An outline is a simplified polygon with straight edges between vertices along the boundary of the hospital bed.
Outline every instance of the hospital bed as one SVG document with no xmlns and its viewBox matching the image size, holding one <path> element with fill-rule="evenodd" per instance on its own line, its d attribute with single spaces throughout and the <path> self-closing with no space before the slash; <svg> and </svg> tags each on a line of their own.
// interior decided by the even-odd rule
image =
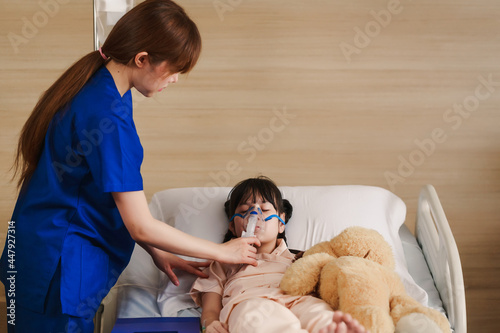
<svg viewBox="0 0 500 333">
<path fill-rule="evenodd" d="M 396 271 L 400 276 L 408 293 L 424 305 L 437 309 L 446 315 L 454 332 L 466 333 L 465 291 L 459 253 L 448 222 L 434 187 L 428 184 L 422 188 L 419 198 L 416 220 L 415 237 L 404 224 L 406 216 L 406 207 L 403 201 L 391 192 L 379 187 L 355 185 L 340 186 L 322 186 L 280 187 L 284 197 L 292 203 L 294 209 L 292 217 L 285 228 L 289 249 L 305 250 L 318 242 L 330 239 L 348 226 L 357 225 L 374 229 L 380 232 L 393 248 L 396 261 Z M 176 288 L 165 275 L 156 268 L 149 255 L 141 247 L 136 246 L 130 262 L 108 295 L 103 301 L 95 318 L 95 333 L 110 333 L 117 318 L 152 317 L 200 316 L 200 311 L 191 300 L 189 291 L 195 277 L 180 271 L 178 275 L 181 285 Z M 221 243 L 227 228 L 227 219 L 224 213 L 223 205 L 230 190 L 226 186 L 170 189 L 156 193 L 150 203 L 150 209 L 154 217 L 192 235 Z"/>
</svg>

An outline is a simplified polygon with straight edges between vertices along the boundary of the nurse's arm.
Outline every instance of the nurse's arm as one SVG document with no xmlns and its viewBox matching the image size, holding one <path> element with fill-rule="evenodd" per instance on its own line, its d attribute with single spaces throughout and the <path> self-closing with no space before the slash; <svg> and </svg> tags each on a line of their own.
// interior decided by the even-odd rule
<svg viewBox="0 0 500 333">
<path fill-rule="evenodd" d="M 226 263 L 242 263 L 256 265 L 256 248 L 250 245 L 260 246 L 260 241 L 256 238 L 237 238 L 222 244 L 217 244 L 213 242 L 192 236 L 156 219 L 151 215 L 145 195 L 143 191 L 134 191 L 132 192 L 113 192 L 112 194 L 125 225 L 133 239 L 140 244 L 146 244 L 165 251 L 199 258 L 215 260 Z"/>
</svg>

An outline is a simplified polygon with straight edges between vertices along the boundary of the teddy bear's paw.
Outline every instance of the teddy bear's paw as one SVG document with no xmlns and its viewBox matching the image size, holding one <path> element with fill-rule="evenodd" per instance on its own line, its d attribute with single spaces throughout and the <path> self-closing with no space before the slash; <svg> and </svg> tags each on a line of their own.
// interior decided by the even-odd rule
<svg viewBox="0 0 500 333">
<path fill-rule="evenodd" d="M 396 326 L 395 333 L 442 333 L 442 331 L 439 327 L 434 321 L 424 314 L 420 313 L 411 313 L 401 318 L 398 322 Z"/>
</svg>

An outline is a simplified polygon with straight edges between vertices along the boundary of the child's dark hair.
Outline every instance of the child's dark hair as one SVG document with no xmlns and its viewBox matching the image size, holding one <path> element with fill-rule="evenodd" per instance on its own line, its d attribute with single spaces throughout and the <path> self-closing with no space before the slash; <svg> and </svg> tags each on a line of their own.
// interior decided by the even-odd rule
<svg viewBox="0 0 500 333">
<path fill-rule="evenodd" d="M 264 176 L 258 176 L 260 177 L 247 179 L 240 182 L 231 190 L 225 203 L 225 212 L 229 220 L 233 216 L 239 204 L 248 200 L 249 199 L 255 200 L 257 196 L 261 196 L 266 201 L 272 204 L 276 210 L 278 215 L 285 213 L 285 223 L 287 223 L 292 216 L 293 208 L 289 201 L 282 198 L 281 192 L 275 183 L 270 179 Z M 229 229 L 224 238 L 224 242 L 236 237 Z M 278 238 L 282 238 L 286 242 L 285 230 L 284 232 L 278 234 Z"/>
</svg>

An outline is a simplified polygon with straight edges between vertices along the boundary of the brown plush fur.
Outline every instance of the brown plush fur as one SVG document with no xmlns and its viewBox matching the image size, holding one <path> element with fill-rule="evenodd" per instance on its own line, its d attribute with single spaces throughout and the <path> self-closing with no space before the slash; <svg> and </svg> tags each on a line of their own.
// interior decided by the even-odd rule
<svg viewBox="0 0 500 333">
<path fill-rule="evenodd" d="M 451 332 L 448 320 L 438 311 L 425 307 L 406 294 L 404 287 L 399 277 L 394 271 L 394 257 L 390 246 L 379 233 L 374 230 L 358 227 L 352 227 L 346 229 L 330 241 L 319 243 L 304 253 L 303 257 L 292 264 L 285 273 L 280 286 L 283 291 L 292 295 L 306 295 L 315 292 L 334 309 L 349 313 L 371 332 L 394 332 L 397 322 L 406 315 L 413 313 L 422 313 L 434 321 L 439 326 L 443 333 Z"/>
</svg>

